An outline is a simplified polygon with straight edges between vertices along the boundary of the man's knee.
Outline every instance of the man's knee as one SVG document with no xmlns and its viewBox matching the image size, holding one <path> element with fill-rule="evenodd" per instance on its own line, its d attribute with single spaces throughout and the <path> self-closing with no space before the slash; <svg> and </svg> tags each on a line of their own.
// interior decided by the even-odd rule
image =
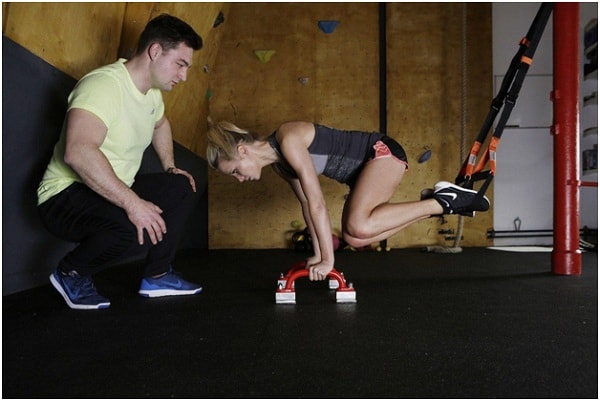
<svg viewBox="0 0 600 401">
<path fill-rule="evenodd" d="M 192 196 L 194 192 L 190 182 L 188 178 L 181 174 L 170 174 L 172 183 L 172 190 L 179 194 L 182 199 L 186 199 Z"/>
<path fill-rule="evenodd" d="M 133 242 L 137 242 L 137 228 L 129 221 L 113 221 L 103 227 L 100 227 L 97 232 L 91 236 L 96 236 L 96 241 L 105 243 L 109 246 L 122 247 Z"/>
</svg>

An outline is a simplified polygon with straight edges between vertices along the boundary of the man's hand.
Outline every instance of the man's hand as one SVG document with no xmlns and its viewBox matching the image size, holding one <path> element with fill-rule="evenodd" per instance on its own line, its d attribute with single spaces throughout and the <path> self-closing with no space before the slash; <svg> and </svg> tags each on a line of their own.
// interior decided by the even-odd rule
<svg viewBox="0 0 600 401">
<path fill-rule="evenodd" d="M 194 192 L 196 192 L 196 188 L 195 181 L 193 177 L 190 173 L 185 170 L 180 169 L 175 167 L 168 168 L 168 172 L 172 174 L 179 174 L 183 175 L 187 177 Z"/>
<path fill-rule="evenodd" d="M 136 226 L 138 237 L 138 241 L 141 246 L 144 242 L 144 229 L 148 234 L 152 242 L 155 246 L 159 241 L 162 241 L 163 236 L 167 231 L 166 225 L 161 216 L 162 212 L 163 212 L 161 208 L 151 202 L 141 199 L 135 203 L 135 204 L 125 209 L 129 219 Z"/>
</svg>

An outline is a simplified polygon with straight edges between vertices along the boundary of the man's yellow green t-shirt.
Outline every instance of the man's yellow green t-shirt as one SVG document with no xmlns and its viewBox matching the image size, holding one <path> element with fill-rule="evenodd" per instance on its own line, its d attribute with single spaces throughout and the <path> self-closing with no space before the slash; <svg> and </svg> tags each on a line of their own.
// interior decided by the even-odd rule
<svg viewBox="0 0 600 401">
<path fill-rule="evenodd" d="M 164 116 L 164 105 L 160 89 L 151 89 L 145 94 L 138 90 L 125 66 L 126 59 L 120 59 L 116 62 L 99 68 L 85 75 L 77 84 L 69 96 L 67 111 L 75 108 L 87 110 L 98 117 L 107 127 L 106 137 L 99 149 L 107 158 L 117 177 L 127 185 L 131 186 L 140 167 L 143 154 L 151 142 L 156 123 Z M 38 188 L 38 205 L 59 193 L 75 182 L 81 182 L 81 178 L 64 162 L 66 135 L 66 117 L 59 140 L 55 146 L 52 157 Z"/>
</svg>

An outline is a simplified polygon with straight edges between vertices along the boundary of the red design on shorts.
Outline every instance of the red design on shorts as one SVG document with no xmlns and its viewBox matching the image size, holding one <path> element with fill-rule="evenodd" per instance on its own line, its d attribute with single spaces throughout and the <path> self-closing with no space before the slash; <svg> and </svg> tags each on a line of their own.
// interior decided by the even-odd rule
<svg viewBox="0 0 600 401">
<path fill-rule="evenodd" d="M 381 157 L 385 157 L 392 156 L 392 154 L 389 148 L 386 144 L 381 141 L 378 141 L 374 144 L 373 149 L 375 150 L 375 154 L 374 159 L 376 159 Z"/>
<path fill-rule="evenodd" d="M 370 160 L 375 160 L 379 158 L 388 157 L 392 157 L 399 162 L 405 165 L 407 170 L 408 168 L 408 163 L 402 160 L 401 160 L 393 154 L 389 148 L 385 143 L 381 141 L 377 141 L 373 146 L 373 148 L 375 151 L 375 156 Z"/>
</svg>

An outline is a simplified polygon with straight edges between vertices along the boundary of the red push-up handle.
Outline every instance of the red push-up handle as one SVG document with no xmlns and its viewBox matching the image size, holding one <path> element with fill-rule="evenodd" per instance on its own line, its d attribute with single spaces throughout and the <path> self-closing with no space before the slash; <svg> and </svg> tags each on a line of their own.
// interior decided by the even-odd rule
<svg viewBox="0 0 600 401">
<path fill-rule="evenodd" d="M 293 272 L 288 274 L 286 284 L 284 288 L 278 289 L 278 291 L 283 292 L 289 292 L 294 291 L 294 283 L 296 279 L 304 277 L 308 277 L 309 273 L 308 269 L 303 268 L 293 267 L 301 264 L 297 263 L 289 270 Z M 337 280 L 339 285 L 338 290 L 344 290 L 349 287 L 347 287 L 345 280 L 341 273 L 334 268 L 328 273 L 327 277 Z M 305 266 L 305 262 L 302 264 Z"/>
<path fill-rule="evenodd" d="M 306 269 L 306 261 L 304 260 L 299 262 L 294 263 L 288 271 L 285 277 L 288 278 L 295 272 L 302 269 Z"/>
</svg>

